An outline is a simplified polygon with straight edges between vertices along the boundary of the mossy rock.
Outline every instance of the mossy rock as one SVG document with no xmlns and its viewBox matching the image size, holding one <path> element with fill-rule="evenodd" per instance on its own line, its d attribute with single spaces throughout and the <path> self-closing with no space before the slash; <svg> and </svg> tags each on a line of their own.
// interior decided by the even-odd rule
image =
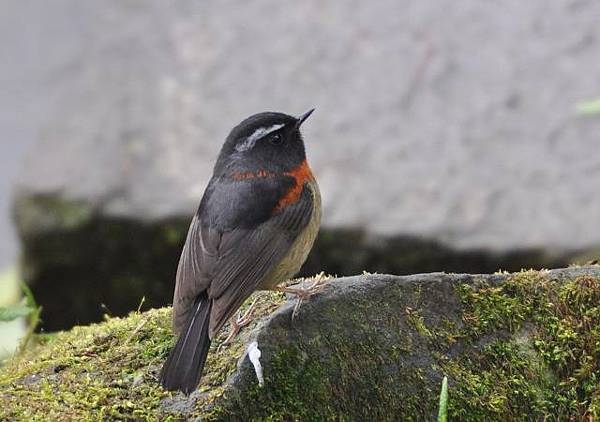
<svg viewBox="0 0 600 422">
<path fill-rule="evenodd" d="M 157 373 L 172 343 L 169 308 L 133 313 L 125 318 L 108 318 L 102 323 L 40 338 L 37 346 L 9 362 L 0 371 L 0 420 L 225 420 L 435 420 L 440 382 L 445 374 L 449 379 L 449 420 L 597 420 L 600 416 L 600 267 L 594 266 L 547 271 L 528 271 L 514 274 L 464 275 L 438 273 L 402 277 L 373 274 L 330 280 L 325 290 L 304 303 L 296 319 L 290 318 L 294 304 L 278 293 L 256 293 L 258 308 L 255 320 L 230 347 L 217 348 L 225 333 L 214 342 L 207 364 L 207 372 L 198 391 L 188 397 L 163 391 L 157 384 Z M 259 387 L 252 365 L 244 354 L 248 344 L 255 339 L 262 353 L 265 384 Z"/>
</svg>

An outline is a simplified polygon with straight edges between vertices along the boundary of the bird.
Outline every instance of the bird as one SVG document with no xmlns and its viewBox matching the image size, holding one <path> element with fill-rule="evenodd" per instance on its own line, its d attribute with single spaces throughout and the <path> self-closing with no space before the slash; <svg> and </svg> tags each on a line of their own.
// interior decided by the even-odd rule
<svg viewBox="0 0 600 422">
<path fill-rule="evenodd" d="M 307 162 L 304 141 L 299 128 L 313 112 L 314 108 L 296 117 L 278 112 L 262 112 L 248 117 L 230 131 L 218 155 L 212 174 L 196 212 L 193 216 L 178 264 L 174 291 L 172 324 L 174 333 L 180 335 L 161 369 L 160 382 L 165 389 L 190 394 L 199 384 L 212 340 L 227 321 L 232 319 L 233 332 L 240 328 L 233 315 L 255 290 L 273 290 L 295 294 L 300 300 L 315 293 L 318 288 L 314 284 L 306 289 L 279 286 L 298 272 L 308 256 L 319 230 L 321 218 L 321 196 L 317 182 Z"/>
</svg>

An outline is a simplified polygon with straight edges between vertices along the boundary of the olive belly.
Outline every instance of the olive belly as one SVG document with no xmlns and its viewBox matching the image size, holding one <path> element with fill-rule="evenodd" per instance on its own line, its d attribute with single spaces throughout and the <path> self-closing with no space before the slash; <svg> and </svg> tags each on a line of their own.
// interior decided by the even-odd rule
<svg viewBox="0 0 600 422">
<path fill-rule="evenodd" d="M 280 284 L 297 274 L 301 267 L 304 263 L 313 245 L 319 230 L 321 217 L 321 201 L 320 192 L 316 181 L 310 179 L 305 186 L 309 188 L 313 198 L 313 210 L 310 221 L 307 226 L 300 234 L 294 242 L 285 258 L 269 272 L 262 282 L 259 287 L 260 290 L 273 290 Z"/>
</svg>

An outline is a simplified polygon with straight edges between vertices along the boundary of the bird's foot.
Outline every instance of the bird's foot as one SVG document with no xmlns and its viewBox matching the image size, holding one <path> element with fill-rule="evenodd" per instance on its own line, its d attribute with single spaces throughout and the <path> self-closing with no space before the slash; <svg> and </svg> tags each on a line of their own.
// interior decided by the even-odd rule
<svg viewBox="0 0 600 422">
<path fill-rule="evenodd" d="M 313 295 L 320 292 L 324 289 L 328 277 L 325 277 L 324 273 L 322 272 L 315 276 L 312 283 L 309 287 L 305 288 L 296 288 L 284 286 L 275 288 L 276 290 L 281 292 L 293 294 L 297 296 L 297 302 L 294 308 L 292 315 L 292 320 L 296 317 L 303 301 Z"/>
<path fill-rule="evenodd" d="M 233 316 L 230 320 L 231 330 L 228 336 L 219 347 L 227 345 L 233 342 L 233 341 L 237 336 L 242 328 L 250 324 L 253 319 L 253 314 L 255 310 L 257 300 L 255 299 L 251 305 L 242 316 L 240 312 L 237 317 Z"/>
</svg>

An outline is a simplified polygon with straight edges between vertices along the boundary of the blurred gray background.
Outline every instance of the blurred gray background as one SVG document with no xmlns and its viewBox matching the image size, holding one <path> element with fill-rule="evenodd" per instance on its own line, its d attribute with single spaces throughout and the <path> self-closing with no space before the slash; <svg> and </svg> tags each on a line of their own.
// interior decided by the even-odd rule
<svg viewBox="0 0 600 422">
<path fill-rule="evenodd" d="M 29 170 L 23 167 L 21 161 L 31 146 L 40 139 L 42 129 L 48 122 L 48 114 L 59 104 L 58 95 L 68 84 L 68 77 L 61 83 L 65 66 L 81 53 L 82 41 L 76 34 L 86 25 L 75 1 L 55 1 L 51 4 L 41 1 L 20 1 L 2 0 L 0 18 L 0 126 L 2 130 L 0 141 L 0 269 L 14 264 L 17 254 L 16 237 L 10 220 L 11 196 L 18 172 L 25 173 Z"/>
<path fill-rule="evenodd" d="M 297 113 L 317 107 L 304 131 L 310 163 L 321 184 L 324 209 L 323 230 L 302 274 L 323 270 L 342 275 L 364 270 L 399 273 L 438 271 L 492 272 L 501 269 L 559 266 L 595 255 L 600 242 L 600 195 L 600 117 L 577 113 L 577 104 L 600 96 L 600 3 L 593 0 L 527 1 L 359 1 L 282 3 L 274 0 L 202 2 L 123 1 L 85 2 L 67 0 L 51 2 L 4 2 L 0 22 L 2 57 L 1 96 L 0 266 L 14 264 L 17 252 L 8 216 L 12 205 L 22 245 L 22 275 L 44 306 L 46 328 L 55 329 L 98 319 L 106 309 L 118 315 L 136 307 L 143 295 L 149 307 L 169 303 L 175 266 L 189 219 L 199 201 L 218 150 L 229 130 L 246 116 L 266 109 Z"/>
</svg>

